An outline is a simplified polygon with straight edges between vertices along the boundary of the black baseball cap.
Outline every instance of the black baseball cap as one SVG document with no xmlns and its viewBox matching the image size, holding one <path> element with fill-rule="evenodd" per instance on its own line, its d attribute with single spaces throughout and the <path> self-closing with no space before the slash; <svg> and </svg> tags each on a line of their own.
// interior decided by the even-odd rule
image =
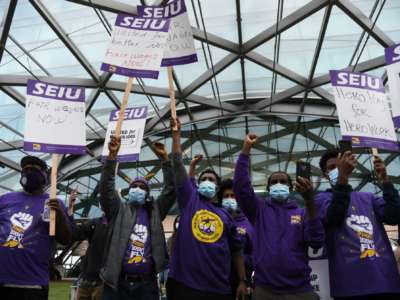
<svg viewBox="0 0 400 300">
<path fill-rule="evenodd" d="M 20 164 L 21 168 L 23 168 L 28 165 L 33 165 L 38 166 L 44 171 L 48 171 L 48 167 L 46 163 L 46 162 L 39 158 L 34 156 L 26 156 L 22 158 Z"/>
</svg>

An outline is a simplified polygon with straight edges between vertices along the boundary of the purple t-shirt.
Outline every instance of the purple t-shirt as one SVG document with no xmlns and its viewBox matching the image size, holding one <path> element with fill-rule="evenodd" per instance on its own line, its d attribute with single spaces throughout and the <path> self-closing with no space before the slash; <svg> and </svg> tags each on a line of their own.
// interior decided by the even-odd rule
<svg viewBox="0 0 400 300">
<path fill-rule="evenodd" d="M 132 230 L 128 244 L 123 262 L 122 273 L 129 275 L 141 275 L 154 273 L 154 264 L 153 259 L 151 253 L 151 240 L 149 218 L 147 210 L 142 206 L 137 209 L 137 218 Z"/>
<path fill-rule="evenodd" d="M 240 251 L 241 247 L 241 243 L 232 218 L 225 210 L 207 201 L 200 196 L 194 183 L 188 178 L 182 185 L 177 187 L 177 199 L 181 214 L 180 222 L 173 249 L 171 260 L 169 276 L 178 281 L 191 288 L 207 292 L 221 294 L 231 294 L 231 289 L 229 281 L 231 266 L 232 253 Z"/>
<path fill-rule="evenodd" d="M 237 232 L 242 242 L 244 251 L 246 268 L 248 268 L 252 267 L 252 242 L 251 240 L 253 232 L 253 227 L 250 223 L 246 216 L 241 212 L 239 212 L 241 213 L 234 218 L 234 219 L 237 230 Z"/>
<path fill-rule="evenodd" d="M 35 285 L 40 285 L 44 286 L 48 285 L 49 277 L 49 261 L 51 253 L 52 239 L 49 235 L 49 223 L 43 220 L 42 215 L 44 211 L 45 201 L 49 198 L 49 194 L 37 195 L 32 195 L 22 192 L 12 192 L 0 196 L 0 284 Z M 64 211 L 65 217 L 67 219 L 66 207 L 60 202 Z"/>
<path fill-rule="evenodd" d="M 343 224 L 337 228 L 327 227 L 327 241 L 331 289 L 331 296 L 336 297 L 347 297 L 372 294 L 387 293 L 400 293 L 400 278 L 393 252 L 383 224 L 379 220 L 383 218 L 385 199 L 376 197 L 373 193 L 351 192 L 349 207 Z M 317 195 L 316 202 L 320 207 L 320 213 L 323 221 L 326 217 L 327 210 L 331 203 L 333 194 L 328 191 Z"/>
</svg>

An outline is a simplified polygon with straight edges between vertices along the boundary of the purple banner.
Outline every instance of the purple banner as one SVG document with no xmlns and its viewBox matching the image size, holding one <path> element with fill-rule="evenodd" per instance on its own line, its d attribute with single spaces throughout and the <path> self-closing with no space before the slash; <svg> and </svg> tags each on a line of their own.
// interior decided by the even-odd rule
<svg viewBox="0 0 400 300">
<path fill-rule="evenodd" d="M 127 108 L 125 109 L 124 120 L 143 119 L 147 118 L 147 114 L 148 108 L 147 106 L 143 106 L 141 107 Z M 117 121 L 119 117 L 120 110 L 113 110 L 110 115 L 110 117 L 109 121 Z"/>
<path fill-rule="evenodd" d="M 377 76 L 367 75 L 369 74 L 358 73 L 346 71 L 339 71 L 331 70 L 330 73 L 331 82 L 333 86 L 340 86 L 358 88 L 363 89 L 372 90 L 384 93 L 384 86 L 381 78 Z"/>
<path fill-rule="evenodd" d="M 396 116 L 398 117 L 394 117 L 393 120 L 395 128 L 400 128 L 400 116 Z"/>
<path fill-rule="evenodd" d="M 146 18 L 154 18 L 158 19 L 163 18 L 169 18 L 174 17 L 186 12 L 186 8 L 185 3 L 183 0 L 178 0 L 172 2 L 165 6 L 137 6 L 137 11 L 139 16 Z"/>
<path fill-rule="evenodd" d="M 400 62 L 400 44 L 397 44 L 385 49 L 385 53 L 386 65 L 390 65 L 391 64 Z"/>
<path fill-rule="evenodd" d="M 198 61 L 197 54 L 191 54 L 193 55 L 183 56 L 184 57 L 170 58 L 162 59 L 161 66 L 165 67 L 168 66 L 180 65 L 192 63 Z"/>
<path fill-rule="evenodd" d="M 344 140 L 351 140 L 352 142 L 353 147 L 358 147 L 375 148 L 384 149 L 392 151 L 397 151 L 399 150 L 399 146 L 398 142 L 390 141 L 382 139 L 367 137 L 362 137 L 342 136 L 343 141 Z"/>
<path fill-rule="evenodd" d="M 120 162 L 127 162 L 138 161 L 139 159 L 139 154 L 131 154 L 129 155 L 118 155 L 117 157 L 117 161 Z M 102 162 L 106 161 L 107 160 L 107 156 L 102 156 Z"/>
<path fill-rule="evenodd" d="M 159 31 L 168 32 L 169 28 L 170 20 L 162 18 L 162 19 L 147 18 L 143 17 L 134 16 L 126 14 L 118 14 L 116 20 L 115 25 L 120 27 L 134 29 L 138 30 L 153 31 Z"/>
<path fill-rule="evenodd" d="M 158 79 L 159 73 L 159 71 L 149 70 L 143 70 L 131 69 L 117 66 L 109 65 L 111 64 L 102 63 L 101 68 L 102 71 L 113 73 L 124 76 L 133 77 L 145 78 Z"/>
<path fill-rule="evenodd" d="M 84 146 L 73 146 L 49 144 L 40 143 L 36 143 L 24 141 L 24 149 L 25 151 L 36 152 L 55 153 L 62 154 L 76 154 L 81 155 L 86 153 L 86 147 Z"/>
<path fill-rule="evenodd" d="M 60 85 L 51 84 L 36 80 L 29 79 L 27 83 L 27 95 L 35 96 L 57 100 L 61 100 L 79 102 L 85 102 L 85 89 L 81 87 L 74 86 Z"/>
</svg>

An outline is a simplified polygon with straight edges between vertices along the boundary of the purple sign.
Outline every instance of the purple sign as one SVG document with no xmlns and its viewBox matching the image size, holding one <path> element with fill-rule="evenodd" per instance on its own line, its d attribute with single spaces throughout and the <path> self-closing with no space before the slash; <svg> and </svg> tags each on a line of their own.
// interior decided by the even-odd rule
<svg viewBox="0 0 400 300">
<path fill-rule="evenodd" d="M 37 143 L 24 141 L 24 149 L 25 151 L 34 152 L 53 153 L 64 154 L 69 154 L 84 155 L 86 152 L 86 147 L 84 146 L 78 146 L 54 144 Z"/>
<path fill-rule="evenodd" d="M 80 102 L 85 102 L 85 89 L 81 87 L 74 86 L 58 85 L 51 84 L 36 80 L 29 79 L 27 83 L 27 94 L 32 96 L 36 96 L 46 98 L 57 100 L 73 101 Z"/>
<path fill-rule="evenodd" d="M 131 120 L 138 119 L 142 119 L 147 117 L 147 113 L 148 107 L 146 106 L 141 107 L 127 108 L 125 109 L 124 120 Z M 109 121 L 117 121 L 119 118 L 120 110 L 113 110 L 111 113 Z"/>
<path fill-rule="evenodd" d="M 143 17 L 146 18 L 153 18 L 157 19 L 170 18 L 177 16 L 183 13 L 187 12 L 186 6 L 184 1 L 182 0 L 179 0 L 171 2 L 165 6 L 138 6 L 137 9 L 138 15 Z"/>
<path fill-rule="evenodd" d="M 148 18 L 141 16 L 134 16 L 126 14 L 118 14 L 115 24 L 117 26 L 133 29 L 149 31 L 157 31 L 168 32 L 170 20 L 163 18 L 161 19 L 152 18 Z"/>
<path fill-rule="evenodd" d="M 332 86 L 336 86 L 351 87 L 370 90 L 378 91 L 384 93 L 384 88 L 382 80 L 380 77 L 370 75 L 361 73 L 357 73 L 346 71 L 341 71 L 331 70 L 330 75 Z"/>
<path fill-rule="evenodd" d="M 400 44 L 396 44 L 398 45 L 394 45 L 385 49 L 385 53 L 386 65 L 389 65 L 395 63 L 400 62 Z"/>
<path fill-rule="evenodd" d="M 383 139 L 368 137 L 360 136 L 356 137 L 352 136 L 342 136 L 343 141 L 344 140 L 351 140 L 352 142 L 353 147 L 360 147 L 373 148 L 386 149 L 392 151 L 396 151 L 400 150 L 398 142 Z"/>
<path fill-rule="evenodd" d="M 169 66 L 187 64 L 197 62 L 197 56 L 194 44 L 193 35 L 184 0 L 171 1 L 167 6 L 138 6 L 138 13 L 141 17 L 146 18 L 162 19 L 167 18 L 171 19 L 166 49 L 165 49 L 161 66 Z"/>
<path fill-rule="evenodd" d="M 145 78 L 158 79 L 159 73 L 159 71 L 145 70 L 138 70 L 121 67 L 103 63 L 101 66 L 101 70 L 107 72 L 118 74 L 123 76 L 132 77 Z"/>
</svg>

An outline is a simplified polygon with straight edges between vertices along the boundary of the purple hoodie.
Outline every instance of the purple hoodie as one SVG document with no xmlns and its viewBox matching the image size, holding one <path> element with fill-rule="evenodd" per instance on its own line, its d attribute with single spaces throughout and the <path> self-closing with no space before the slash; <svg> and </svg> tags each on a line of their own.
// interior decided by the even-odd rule
<svg viewBox="0 0 400 300">
<path fill-rule="evenodd" d="M 240 153 L 235 169 L 234 184 L 234 191 L 240 206 L 254 227 L 253 244 L 253 261 L 255 272 L 255 285 L 267 287 L 277 294 L 289 294 L 313 291 L 310 282 L 310 274 L 311 270 L 308 264 L 309 259 L 307 254 L 309 246 L 313 248 L 321 248 L 325 238 L 323 225 L 319 219 L 308 219 L 304 209 L 299 207 L 295 201 L 289 201 L 283 204 L 278 204 L 270 199 L 263 201 L 256 196 L 250 180 L 249 169 L 249 156 Z"/>
<path fill-rule="evenodd" d="M 336 226 L 327 226 L 327 239 L 331 292 L 331 297 L 347 297 L 386 293 L 400 293 L 400 278 L 393 252 L 385 230 L 381 220 L 384 218 L 385 206 L 385 201 L 371 193 L 356 192 L 349 189 L 350 201 L 343 223 Z M 333 192 L 322 192 L 315 198 L 320 208 L 321 219 L 327 223 L 327 212 L 332 202 Z M 336 190 L 343 193 L 344 187 Z M 392 186 L 393 191 L 388 192 L 395 192 Z"/>
</svg>

